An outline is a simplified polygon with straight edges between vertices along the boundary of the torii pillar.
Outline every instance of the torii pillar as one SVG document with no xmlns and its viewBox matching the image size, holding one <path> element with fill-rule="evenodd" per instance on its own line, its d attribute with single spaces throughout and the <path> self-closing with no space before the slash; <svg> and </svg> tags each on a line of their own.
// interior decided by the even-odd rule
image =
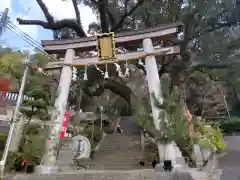
<svg viewBox="0 0 240 180">
<path fill-rule="evenodd" d="M 54 106 L 51 118 L 51 125 L 49 129 L 49 133 L 47 141 L 46 139 L 45 153 L 42 160 L 41 165 L 37 166 L 35 170 L 39 174 L 49 174 L 56 173 L 59 171 L 59 167 L 57 165 L 56 167 L 57 151 L 59 144 L 60 135 L 62 128 L 62 124 L 64 119 L 64 115 L 66 110 L 69 92 L 72 78 L 72 66 L 68 66 L 64 65 L 62 69 L 59 85 L 57 93 L 57 97 Z M 75 50 L 73 49 L 67 49 L 67 50 L 65 54 L 64 63 L 72 63 L 73 60 L 75 56 Z"/>
<path fill-rule="evenodd" d="M 164 110 L 157 107 L 156 107 L 153 96 L 153 93 L 161 104 L 162 104 L 164 99 L 163 96 L 161 88 L 161 84 L 158 72 L 158 69 L 155 57 L 154 55 L 150 55 L 152 56 L 147 56 L 145 59 L 145 65 L 147 76 L 148 86 L 149 90 L 150 98 L 152 113 L 153 120 L 156 130 L 160 131 L 160 125 L 161 121 L 165 121 L 165 119 L 161 119 L 160 117 L 160 113 L 164 113 Z M 174 143 L 165 144 L 161 144 L 161 142 L 157 142 L 157 143 L 159 154 L 160 161 L 162 162 L 165 160 L 171 160 L 173 166 L 176 166 L 176 157 Z M 152 41 L 150 38 L 147 38 L 143 40 L 143 51 L 150 54 L 154 52 L 154 49 Z"/>
</svg>

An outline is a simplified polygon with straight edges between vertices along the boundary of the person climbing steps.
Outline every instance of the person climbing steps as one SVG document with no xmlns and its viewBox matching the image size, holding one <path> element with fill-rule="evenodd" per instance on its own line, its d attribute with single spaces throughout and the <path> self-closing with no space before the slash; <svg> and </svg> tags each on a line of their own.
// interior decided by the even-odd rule
<svg viewBox="0 0 240 180">
<path fill-rule="evenodd" d="M 120 125 L 118 125 L 117 129 L 117 133 L 121 133 L 120 134 L 124 131 L 120 128 Z"/>
</svg>

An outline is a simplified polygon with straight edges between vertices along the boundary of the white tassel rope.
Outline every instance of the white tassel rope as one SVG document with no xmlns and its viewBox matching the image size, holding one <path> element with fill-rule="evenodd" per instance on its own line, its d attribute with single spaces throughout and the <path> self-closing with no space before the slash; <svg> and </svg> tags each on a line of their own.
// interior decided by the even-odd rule
<svg viewBox="0 0 240 180">
<path fill-rule="evenodd" d="M 87 73 L 87 66 L 85 66 L 85 68 L 83 80 L 88 80 Z"/>
</svg>

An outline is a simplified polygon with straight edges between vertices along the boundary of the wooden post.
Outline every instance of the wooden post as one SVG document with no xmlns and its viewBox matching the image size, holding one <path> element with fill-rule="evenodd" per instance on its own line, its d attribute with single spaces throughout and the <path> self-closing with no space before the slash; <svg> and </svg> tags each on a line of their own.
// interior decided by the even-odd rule
<svg viewBox="0 0 240 180">
<path fill-rule="evenodd" d="M 71 85 L 72 73 L 72 68 L 69 66 L 64 66 L 62 69 L 56 100 L 54 106 L 51 118 L 51 126 L 46 144 L 46 152 L 42 160 L 41 165 L 36 168 L 36 172 L 40 174 L 48 174 L 55 173 L 59 170 L 57 166 L 56 167 L 57 149 L 59 143 L 60 135 L 61 131 L 67 104 L 70 86 Z M 75 55 L 75 50 L 73 49 L 68 49 L 66 52 L 64 62 L 68 63 L 72 63 L 72 61 Z"/>
<path fill-rule="evenodd" d="M 156 61 L 155 56 L 151 55 L 153 56 L 147 56 L 145 59 L 145 65 L 149 90 L 151 104 L 153 120 L 156 130 L 160 130 L 160 122 L 165 119 L 160 119 L 159 116 L 160 113 L 163 113 L 163 110 L 159 109 L 155 105 L 154 99 L 152 94 L 154 93 L 156 97 L 159 101 L 161 103 L 163 103 L 163 97 L 162 93 L 160 80 Z M 168 150 L 168 151 L 164 153 L 165 145 L 163 145 L 158 142 L 158 148 L 160 161 L 167 160 L 171 160 L 173 164 L 173 166 L 176 161 L 175 156 L 175 150 L 173 145 L 170 145 L 171 143 L 167 145 L 166 146 Z M 154 52 L 154 49 L 151 38 L 147 38 L 143 40 L 143 48 L 146 53 L 150 53 Z"/>
</svg>

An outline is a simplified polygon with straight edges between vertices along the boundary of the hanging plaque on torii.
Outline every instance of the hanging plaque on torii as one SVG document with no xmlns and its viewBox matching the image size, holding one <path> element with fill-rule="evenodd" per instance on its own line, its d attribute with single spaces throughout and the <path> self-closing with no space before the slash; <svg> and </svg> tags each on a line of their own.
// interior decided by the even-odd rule
<svg viewBox="0 0 240 180">
<path fill-rule="evenodd" d="M 112 61 L 116 59 L 115 44 L 114 33 L 112 32 L 108 33 L 98 34 L 96 35 L 97 41 L 97 45 L 98 57 L 99 61 L 103 61 L 112 60 Z"/>
</svg>

